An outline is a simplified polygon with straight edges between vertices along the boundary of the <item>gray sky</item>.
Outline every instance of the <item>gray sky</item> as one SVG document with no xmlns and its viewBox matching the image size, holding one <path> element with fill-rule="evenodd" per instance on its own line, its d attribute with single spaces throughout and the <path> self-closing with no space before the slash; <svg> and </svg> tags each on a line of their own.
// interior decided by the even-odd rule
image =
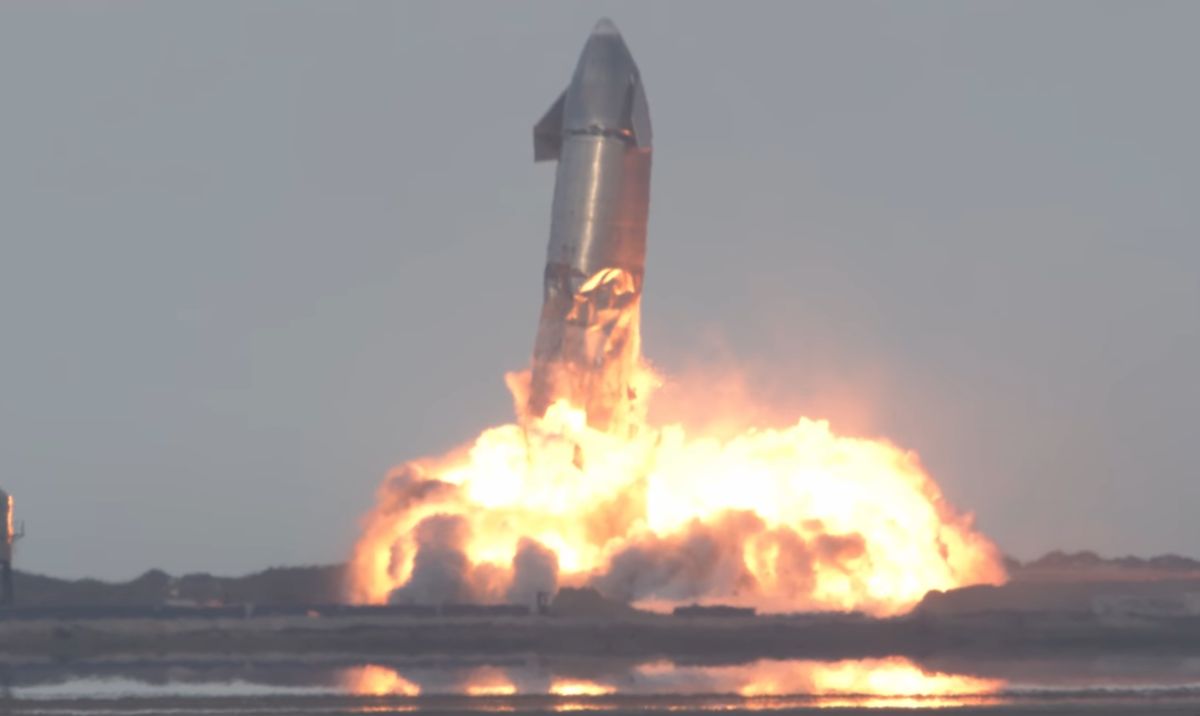
<svg viewBox="0 0 1200 716">
<path fill-rule="evenodd" d="M 531 127 L 565 85 L 592 23 L 607 14 L 621 27 L 646 81 L 656 139 L 644 324 L 646 353 L 669 376 L 737 365 L 751 390 L 782 414 L 829 416 L 841 430 L 887 436 L 919 452 L 945 492 L 1009 553 L 1028 558 L 1052 548 L 1200 555 L 1197 465 L 1200 344 L 1200 94 L 1196 90 L 1200 4 L 1184 2 L 928 3 L 577 3 L 29 2 L 0 4 L 0 324 L 3 328 L 0 475 L 28 525 L 19 566 L 57 575 L 129 577 L 151 567 L 231 573 L 344 558 L 383 471 L 400 460 L 442 451 L 511 416 L 501 374 L 528 361 L 538 310 L 554 168 L 532 163 Z"/>
</svg>

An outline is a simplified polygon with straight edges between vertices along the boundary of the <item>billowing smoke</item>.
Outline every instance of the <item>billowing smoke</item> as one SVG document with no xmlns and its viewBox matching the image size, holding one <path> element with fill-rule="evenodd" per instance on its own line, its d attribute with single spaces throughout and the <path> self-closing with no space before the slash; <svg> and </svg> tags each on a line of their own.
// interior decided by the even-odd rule
<svg viewBox="0 0 1200 716">
<path fill-rule="evenodd" d="M 802 603 L 816 583 L 818 570 L 835 570 L 853 579 L 866 552 L 863 538 L 857 534 L 838 535 L 823 533 L 819 521 L 807 522 L 808 537 L 788 527 L 769 528 L 758 515 L 745 510 L 728 512 L 709 524 L 693 519 L 682 532 L 663 537 L 649 536 L 613 553 L 602 571 L 592 574 L 586 583 L 607 597 L 628 603 L 648 601 L 681 602 L 716 598 L 729 601 L 761 601 L 761 584 L 745 562 L 744 544 L 763 546 L 775 559 L 768 569 L 781 577 L 775 596 Z M 502 601 L 524 604 L 534 604 L 539 592 L 552 595 L 559 587 L 559 565 L 556 553 L 527 536 L 520 539 L 509 571 L 486 564 L 473 566 L 467 552 L 470 534 L 469 520 L 460 515 L 439 514 L 424 518 L 415 529 L 416 550 L 408 583 L 392 592 L 391 602 L 426 604 Z M 412 481 L 398 480 L 396 485 L 412 486 Z"/>
<path fill-rule="evenodd" d="M 528 538 L 522 538 L 518 545 L 517 552 L 513 560 L 512 581 L 507 591 L 507 600 L 511 603 L 531 603 L 535 601 L 539 592 L 551 595 L 557 590 L 558 570 L 558 559 L 555 553 L 537 542 Z"/>
<path fill-rule="evenodd" d="M 593 578 L 590 584 L 606 596 L 628 602 L 651 598 L 675 601 L 694 600 L 706 595 L 718 597 L 728 596 L 753 585 L 753 577 L 745 568 L 740 549 L 742 534 L 761 526 L 761 521 L 749 512 L 728 513 L 718 524 L 706 525 L 698 521 L 691 522 L 682 533 L 661 538 L 655 537 L 629 546 L 614 555 L 605 572 Z"/>
<path fill-rule="evenodd" d="M 404 603 L 431 603 L 475 601 L 478 596 L 472 584 L 472 566 L 465 551 L 470 528 L 465 518 L 455 515 L 438 515 L 424 519 L 418 526 L 416 532 L 417 549 L 409 582 L 393 594 L 393 601 Z"/>
<path fill-rule="evenodd" d="M 470 445 L 443 458 L 406 464 L 392 472 L 382 485 L 351 564 L 350 598 L 355 601 L 439 604 L 457 602 L 532 604 L 539 592 L 554 593 L 560 586 L 591 587 L 609 598 L 649 606 L 718 601 L 777 611 L 844 609 L 887 615 L 906 611 L 929 590 L 1002 581 L 1005 577 L 998 550 L 972 527 L 971 518 L 952 509 L 914 455 L 885 441 L 837 436 L 825 422 L 804 419 L 784 428 L 749 429 L 732 437 L 690 436 L 681 425 L 643 426 L 629 436 L 591 428 L 582 412 L 560 401 L 545 416 L 486 430 Z"/>
<path fill-rule="evenodd" d="M 417 524 L 414 537 L 415 549 L 410 576 L 406 584 L 390 593 L 389 602 L 403 604 L 434 604 L 506 601 L 510 603 L 535 604 L 539 592 L 552 596 L 558 587 L 558 560 L 556 554 L 532 539 L 521 538 L 509 571 L 490 564 L 472 564 L 467 552 L 471 529 L 469 521 L 461 515 L 437 514 L 426 518 Z M 413 482 L 410 475 L 408 480 L 398 480 L 393 484 L 411 486 Z"/>
<path fill-rule="evenodd" d="M 676 602 L 716 598 L 735 602 L 749 597 L 761 600 L 761 586 L 746 564 L 744 550 L 746 544 L 764 545 L 773 558 L 769 570 L 782 578 L 774 591 L 800 604 L 812 590 L 818 568 L 834 569 L 851 575 L 866 550 L 859 534 L 835 535 L 819 532 L 820 523 L 807 525 L 815 533 L 807 539 L 788 527 L 769 528 L 754 512 L 732 510 L 710 525 L 693 520 L 684 532 L 663 538 L 654 538 L 626 547 L 611 558 L 605 572 L 593 578 L 590 584 L 606 596 L 628 602 L 659 600 Z"/>
</svg>

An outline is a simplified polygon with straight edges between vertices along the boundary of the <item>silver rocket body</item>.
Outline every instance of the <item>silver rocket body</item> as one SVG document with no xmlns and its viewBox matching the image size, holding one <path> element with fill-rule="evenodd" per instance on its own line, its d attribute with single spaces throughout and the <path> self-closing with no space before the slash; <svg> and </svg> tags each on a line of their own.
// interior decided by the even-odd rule
<svg viewBox="0 0 1200 716">
<path fill-rule="evenodd" d="M 541 416 L 552 403 L 562 399 L 587 410 L 589 425 L 606 431 L 622 430 L 639 400 L 633 383 L 640 356 L 639 314 L 644 272 L 651 161 L 651 130 L 648 107 L 638 68 L 617 28 L 608 20 L 600 20 L 588 39 L 569 85 L 534 128 L 535 161 L 558 160 L 544 280 L 543 305 L 535 344 L 528 407 L 531 414 Z"/>
</svg>

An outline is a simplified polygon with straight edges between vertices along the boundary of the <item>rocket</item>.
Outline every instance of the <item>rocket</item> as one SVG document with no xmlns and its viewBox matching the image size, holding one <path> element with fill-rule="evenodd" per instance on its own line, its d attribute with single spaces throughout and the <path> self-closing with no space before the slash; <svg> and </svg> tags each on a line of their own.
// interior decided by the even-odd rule
<svg viewBox="0 0 1200 716">
<path fill-rule="evenodd" d="M 647 101 L 638 68 L 616 26 L 606 18 L 598 21 L 585 45 L 569 85 L 534 127 L 534 161 L 557 161 L 541 315 L 535 341 L 527 410 L 532 416 L 542 416 L 550 405 L 562 399 L 586 411 L 590 426 L 613 433 L 625 429 L 632 415 L 641 409 L 635 378 L 640 356 L 639 313 L 644 274 L 651 160 L 651 128 Z"/>
</svg>

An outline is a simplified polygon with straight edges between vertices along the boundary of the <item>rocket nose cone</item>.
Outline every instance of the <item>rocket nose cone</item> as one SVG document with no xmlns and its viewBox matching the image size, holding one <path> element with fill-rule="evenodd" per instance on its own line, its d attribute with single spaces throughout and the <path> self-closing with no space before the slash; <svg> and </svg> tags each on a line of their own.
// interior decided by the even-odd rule
<svg viewBox="0 0 1200 716">
<path fill-rule="evenodd" d="M 581 57 L 581 63 L 593 65 L 603 66 L 611 70 L 624 70 L 627 66 L 633 66 L 634 62 L 623 37 L 613 22 L 607 18 L 602 18 L 596 24 L 586 42 Z"/>
<path fill-rule="evenodd" d="M 620 35 L 619 31 L 613 22 L 607 18 L 601 18 L 594 27 L 592 33 L 594 35 Z"/>
<path fill-rule="evenodd" d="M 638 113 L 640 131 L 638 140 L 639 146 L 649 147 L 648 117 L 644 117 L 646 103 L 637 66 L 624 40 L 611 20 L 604 18 L 596 24 L 584 47 L 565 96 L 562 125 L 564 130 L 593 130 L 597 128 L 619 131 L 630 130 L 632 114 Z"/>
</svg>

